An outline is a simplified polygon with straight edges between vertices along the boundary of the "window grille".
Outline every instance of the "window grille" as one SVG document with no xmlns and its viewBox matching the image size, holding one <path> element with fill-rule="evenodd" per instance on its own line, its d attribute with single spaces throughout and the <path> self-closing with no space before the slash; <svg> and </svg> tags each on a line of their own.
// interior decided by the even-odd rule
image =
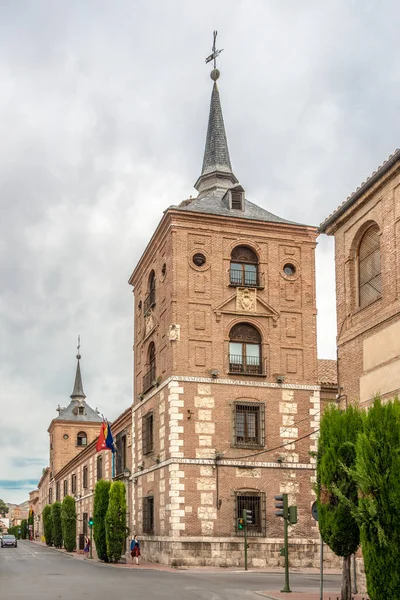
<svg viewBox="0 0 400 600">
<path fill-rule="evenodd" d="M 144 375 L 143 380 L 143 393 L 145 393 L 155 385 L 156 379 L 156 356 L 155 345 L 152 341 L 149 346 L 148 353 L 148 359 L 149 371 Z"/>
<path fill-rule="evenodd" d="M 86 446 L 87 444 L 87 437 L 86 433 L 82 431 L 77 434 L 77 446 Z"/>
<path fill-rule="evenodd" d="M 155 304 L 156 303 L 155 286 L 155 275 L 154 271 L 151 271 L 149 278 L 149 282 L 148 286 L 149 292 L 147 296 L 144 301 L 144 316 L 147 316 L 146 315 Z"/>
<path fill-rule="evenodd" d="M 58 481 L 56 484 L 56 501 L 60 501 L 60 484 Z"/>
<path fill-rule="evenodd" d="M 229 355 L 229 370 L 231 373 L 254 374 L 262 374 L 261 345 L 261 337 L 256 328 L 248 324 L 242 323 L 233 327 L 230 332 Z"/>
<path fill-rule="evenodd" d="M 252 513 L 252 523 L 248 525 L 248 535 L 251 537 L 261 537 L 266 535 L 266 520 L 265 515 L 266 511 L 265 502 L 265 492 L 236 491 L 235 496 L 234 531 L 237 536 L 244 535 L 244 531 L 237 528 L 237 520 L 242 518 L 243 510 L 250 510 Z"/>
<path fill-rule="evenodd" d="M 143 417 L 142 422 L 142 446 L 143 454 L 148 454 L 152 452 L 154 448 L 154 416 L 152 412 Z"/>
<path fill-rule="evenodd" d="M 97 458 L 97 471 L 96 476 L 97 474 L 97 480 L 98 480 L 102 479 L 103 475 L 103 464 L 102 457 L 100 454 Z"/>
<path fill-rule="evenodd" d="M 234 248 L 231 254 L 230 271 L 230 285 L 236 286 L 253 287 L 259 287 L 260 285 L 258 266 L 258 258 L 254 251 L 247 247 L 243 246 L 239 246 Z"/>
<path fill-rule="evenodd" d="M 76 474 L 72 474 L 71 479 L 71 490 L 73 494 L 76 493 L 77 481 Z"/>
<path fill-rule="evenodd" d="M 68 495 L 68 480 L 64 480 L 63 485 L 63 496 L 66 497 L 64 496 Z"/>
<path fill-rule="evenodd" d="M 363 308 L 381 297 L 381 268 L 380 245 L 380 240 L 379 229 L 377 225 L 372 225 L 364 234 L 360 243 L 358 256 L 359 262 L 359 306 Z"/>
<path fill-rule="evenodd" d="M 234 402 L 233 409 L 233 426 L 234 438 L 233 442 L 235 446 L 244 447 L 264 447 L 265 443 L 265 407 L 264 403 L 241 402 Z"/>
<path fill-rule="evenodd" d="M 143 533 L 154 534 L 154 496 L 148 496 L 143 498 Z"/>
<path fill-rule="evenodd" d="M 88 467 L 85 465 L 83 468 L 83 487 L 84 489 L 88 488 Z"/>
<path fill-rule="evenodd" d="M 83 535 L 87 535 L 88 531 L 88 513 L 83 513 L 83 522 L 82 531 Z"/>
<path fill-rule="evenodd" d="M 126 466 L 126 433 L 122 432 L 117 434 L 115 440 L 116 449 L 115 474 L 117 476 L 123 473 Z"/>
</svg>

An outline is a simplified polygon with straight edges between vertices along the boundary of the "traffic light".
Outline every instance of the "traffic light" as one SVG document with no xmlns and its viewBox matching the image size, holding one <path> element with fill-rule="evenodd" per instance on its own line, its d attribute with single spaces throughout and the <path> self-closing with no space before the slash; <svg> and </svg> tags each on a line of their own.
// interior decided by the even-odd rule
<svg viewBox="0 0 400 600">
<path fill-rule="evenodd" d="M 244 520 L 241 518 L 238 519 L 238 525 L 237 523 L 238 530 L 243 530 L 244 526 Z"/>
<path fill-rule="evenodd" d="M 252 525 L 253 523 L 253 511 L 249 510 L 246 509 L 244 515 L 245 513 L 246 519 L 246 525 Z"/>
<path fill-rule="evenodd" d="M 93 517 L 89 517 L 88 524 L 90 528 L 92 528 L 94 523 Z"/>
<path fill-rule="evenodd" d="M 288 516 L 290 524 L 294 525 L 295 524 L 297 523 L 297 506 L 289 506 L 288 511 Z"/>
<path fill-rule="evenodd" d="M 275 507 L 277 510 L 275 511 L 275 515 L 279 517 L 283 517 L 285 519 L 289 518 L 288 517 L 288 497 L 286 493 L 285 494 L 279 495 L 274 496 L 275 502 Z"/>
</svg>

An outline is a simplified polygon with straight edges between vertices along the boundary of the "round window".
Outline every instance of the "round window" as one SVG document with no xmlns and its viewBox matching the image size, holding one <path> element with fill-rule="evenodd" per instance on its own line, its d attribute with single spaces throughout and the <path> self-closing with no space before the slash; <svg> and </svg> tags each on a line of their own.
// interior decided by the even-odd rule
<svg viewBox="0 0 400 600">
<path fill-rule="evenodd" d="M 288 263 L 284 265 L 283 270 L 285 275 L 291 277 L 289 276 L 294 276 L 296 272 L 296 268 L 293 264 L 289 263 Z"/>
<path fill-rule="evenodd" d="M 200 253 L 196 253 L 193 257 L 193 263 L 198 267 L 200 267 L 204 266 L 206 262 L 206 258 L 204 254 Z"/>
<path fill-rule="evenodd" d="M 63 436 L 64 440 L 68 440 L 69 439 L 69 435 L 68 434 L 64 434 Z"/>
</svg>

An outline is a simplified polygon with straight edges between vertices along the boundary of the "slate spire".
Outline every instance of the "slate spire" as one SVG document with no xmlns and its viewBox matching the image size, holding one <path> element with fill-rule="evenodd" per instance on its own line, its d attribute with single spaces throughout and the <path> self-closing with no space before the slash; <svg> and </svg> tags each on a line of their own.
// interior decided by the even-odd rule
<svg viewBox="0 0 400 600">
<path fill-rule="evenodd" d="M 238 182 L 232 170 L 220 99 L 217 83 L 220 73 L 218 69 L 214 68 L 211 73 L 211 79 L 214 81 L 211 98 L 208 126 L 202 170 L 201 175 L 196 182 L 194 187 L 199 191 L 200 196 L 206 191 L 219 188 L 226 189 L 231 187 Z"/>
<path fill-rule="evenodd" d="M 81 356 L 79 351 L 80 349 L 80 335 L 78 338 L 78 352 L 76 356 L 77 360 L 77 365 L 74 386 L 73 391 L 70 397 L 73 400 L 81 400 L 81 401 L 85 400 L 86 396 L 84 393 L 83 388 L 81 373 L 80 366 L 80 362 Z"/>
</svg>

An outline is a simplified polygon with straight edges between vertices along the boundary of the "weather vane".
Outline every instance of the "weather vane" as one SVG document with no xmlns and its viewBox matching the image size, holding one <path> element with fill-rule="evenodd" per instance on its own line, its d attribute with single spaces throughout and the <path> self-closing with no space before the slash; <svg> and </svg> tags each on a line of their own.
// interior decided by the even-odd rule
<svg viewBox="0 0 400 600">
<path fill-rule="evenodd" d="M 207 64 L 213 60 L 214 64 L 214 69 L 216 69 L 216 58 L 220 55 L 223 50 L 224 49 L 218 50 L 216 48 L 216 43 L 217 31 L 213 31 L 213 39 L 212 54 L 207 57 L 205 61 L 206 63 Z"/>
</svg>

